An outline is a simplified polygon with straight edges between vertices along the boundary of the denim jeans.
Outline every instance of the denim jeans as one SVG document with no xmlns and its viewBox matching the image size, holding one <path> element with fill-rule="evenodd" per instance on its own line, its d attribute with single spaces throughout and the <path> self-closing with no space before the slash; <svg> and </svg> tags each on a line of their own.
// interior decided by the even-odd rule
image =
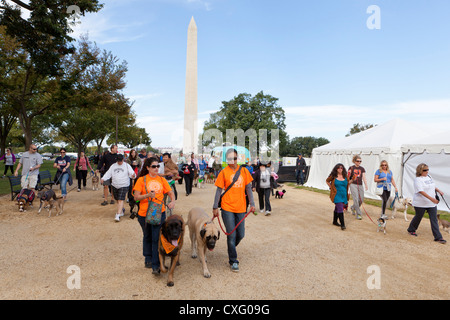
<svg viewBox="0 0 450 320">
<path fill-rule="evenodd" d="M 69 179 L 69 173 L 63 173 L 60 179 L 60 183 L 61 193 L 63 197 L 67 195 L 67 191 L 66 187 Z"/>
<path fill-rule="evenodd" d="M 299 184 L 303 185 L 304 183 L 304 174 L 303 170 L 299 169 L 300 170 L 297 170 L 296 174 L 296 178 L 297 184 Z"/>
<path fill-rule="evenodd" d="M 239 226 L 231 235 L 227 236 L 227 244 L 229 260 L 229 264 L 231 265 L 236 262 L 236 263 L 240 263 L 237 259 L 237 253 L 236 248 L 245 235 L 245 219 Z M 227 233 L 230 233 L 241 220 L 245 217 L 246 213 L 235 213 L 222 210 L 222 219 L 224 223 Z"/>
<path fill-rule="evenodd" d="M 145 262 L 147 263 L 151 262 L 152 265 L 152 269 L 160 269 L 160 263 L 158 251 L 158 240 L 159 234 L 161 227 L 161 225 L 166 219 L 166 215 L 163 211 L 161 218 L 161 224 L 157 225 L 146 224 L 145 217 L 138 216 L 138 220 L 143 232 L 143 255 L 145 258 Z"/>
<path fill-rule="evenodd" d="M 439 223 L 437 217 L 437 207 L 425 208 L 418 207 L 414 207 L 415 211 L 415 215 L 410 224 L 407 230 L 409 232 L 415 232 L 418 228 L 421 221 L 426 211 L 428 212 L 431 226 L 431 228 L 434 238 L 434 240 L 438 240 L 442 239 L 442 235 L 440 232 L 439 227 Z"/>
</svg>

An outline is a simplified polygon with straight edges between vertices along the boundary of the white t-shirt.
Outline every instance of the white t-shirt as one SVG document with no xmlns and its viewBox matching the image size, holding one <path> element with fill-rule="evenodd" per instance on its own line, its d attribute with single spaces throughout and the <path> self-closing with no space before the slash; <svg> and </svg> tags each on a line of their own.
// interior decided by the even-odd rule
<svg viewBox="0 0 450 320">
<path fill-rule="evenodd" d="M 435 192 L 436 186 L 433 180 L 429 176 L 425 177 L 421 176 L 422 177 L 416 177 L 414 183 L 414 192 L 415 192 L 412 203 L 414 207 L 429 208 L 438 206 L 421 194 L 419 192 L 423 191 L 430 196 L 433 197 L 435 196 Z"/>
<path fill-rule="evenodd" d="M 130 186 L 130 178 L 135 178 L 135 173 L 131 166 L 127 162 L 123 162 L 121 166 L 117 163 L 112 165 L 102 178 L 104 181 L 108 180 L 112 178 L 111 185 L 115 187 L 116 189 Z"/>
</svg>

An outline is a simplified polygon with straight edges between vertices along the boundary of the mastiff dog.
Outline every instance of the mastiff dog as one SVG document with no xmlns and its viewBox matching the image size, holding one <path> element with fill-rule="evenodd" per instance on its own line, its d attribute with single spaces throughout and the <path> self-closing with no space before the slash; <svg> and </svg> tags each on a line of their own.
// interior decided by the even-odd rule
<svg viewBox="0 0 450 320">
<path fill-rule="evenodd" d="M 212 251 L 215 247 L 216 242 L 220 236 L 220 232 L 216 226 L 211 219 L 202 208 L 194 208 L 190 210 L 188 217 L 188 224 L 189 228 L 192 252 L 191 256 L 193 259 L 197 258 L 197 250 L 202 264 L 204 277 L 208 278 L 212 277 L 207 267 L 206 260 L 206 250 Z"/>
<path fill-rule="evenodd" d="M 167 286 L 174 286 L 173 276 L 174 270 L 177 264 L 179 264 L 180 251 L 181 251 L 183 244 L 184 231 L 185 227 L 185 223 L 182 217 L 178 215 L 169 216 L 161 226 L 158 246 L 159 250 L 160 268 L 162 273 L 169 271 L 168 279 Z M 165 259 L 167 256 L 171 257 L 171 263 L 169 269 L 165 266 Z"/>
</svg>

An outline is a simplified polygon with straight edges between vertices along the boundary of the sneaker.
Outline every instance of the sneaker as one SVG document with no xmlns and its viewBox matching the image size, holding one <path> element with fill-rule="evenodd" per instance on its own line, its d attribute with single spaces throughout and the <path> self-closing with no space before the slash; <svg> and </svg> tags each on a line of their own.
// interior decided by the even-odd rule
<svg viewBox="0 0 450 320">
<path fill-rule="evenodd" d="M 239 272 L 239 264 L 236 262 L 232 264 L 231 267 L 231 271 L 235 272 Z"/>
<path fill-rule="evenodd" d="M 408 231 L 409 234 L 413 236 L 417 237 L 417 236 L 416 232 L 412 231 L 414 232 L 410 232 Z"/>
<path fill-rule="evenodd" d="M 115 216 L 115 220 L 116 222 L 120 222 L 120 215 L 118 212 Z"/>
<path fill-rule="evenodd" d="M 123 208 L 121 213 L 119 214 L 119 218 L 120 217 L 124 216 L 125 210 L 125 208 Z"/>
<path fill-rule="evenodd" d="M 265 216 L 267 216 L 271 215 L 271 211 L 269 209 L 267 212 L 266 210 Z"/>
<path fill-rule="evenodd" d="M 437 242 L 438 242 L 442 244 L 446 244 L 447 241 L 443 239 L 439 239 L 437 240 L 433 240 Z"/>
<path fill-rule="evenodd" d="M 107 203 L 109 202 L 105 201 L 100 204 L 103 206 L 105 206 L 109 204 Z"/>
<path fill-rule="evenodd" d="M 260 213 L 264 213 L 264 209 L 260 209 Z"/>
<path fill-rule="evenodd" d="M 77 192 L 81 192 L 81 189 L 79 188 L 78 187 Z"/>
<path fill-rule="evenodd" d="M 115 204 L 115 202 L 116 201 L 112 200 L 111 199 L 110 204 Z"/>
<path fill-rule="evenodd" d="M 358 220 L 362 220 L 362 219 L 361 215 L 358 214 L 356 218 Z"/>
<path fill-rule="evenodd" d="M 152 274 L 157 275 L 161 274 L 160 273 L 160 268 L 153 268 L 152 270 Z"/>
</svg>

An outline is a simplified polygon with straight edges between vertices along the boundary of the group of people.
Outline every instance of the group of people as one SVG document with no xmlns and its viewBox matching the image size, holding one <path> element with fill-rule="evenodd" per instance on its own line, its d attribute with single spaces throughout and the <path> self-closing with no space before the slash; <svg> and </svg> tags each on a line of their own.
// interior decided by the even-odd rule
<svg viewBox="0 0 450 320">
<path fill-rule="evenodd" d="M 177 199 L 175 181 L 179 179 L 178 173 L 188 167 L 190 173 L 183 176 L 190 176 L 192 170 L 210 168 L 206 163 L 195 163 L 193 156 L 189 162 L 180 157 L 177 163 L 173 162 L 170 154 L 163 154 L 162 158 L 140 153 L 132 150 L 125 162 L 123 154 L 118 154 L 117 146 L 113 145 L 110 150 L 99 158 L 96 172 L 101 173 L 101 181 L 104 186 L 104 205 L 117 201 L 117 212 L 114 220 L 119 221 L 124 214 L 124 202 L 127 196 L 139 204 L 137 215 L 143 234 L 142 244 L 145 267 L 152 269 L 154 274 L 160 274 L 160 265 L 158 251 L 158 238 L 161 226 L 166 218 L 166 210 L 174 209 Z M 257 192 L 259 198 L 260 212 L 271 213 L 270 197 L 272 191 L 276 186 L 276 174 L 270 170 L 270 163 L 261 163 L 252 166 L 237 164 L 238 155 L 236 150 L 231 148 L 226 153 L 227 166 L 218 171 L 215 183 L 216 191 L 212 206 L 213 218 L 219 217 L 219 208 L 227 237 L 227 249 L 230 268 L 233 272 L 239 272 L 239 262 L 236 248 L 245 236 L 245 217 L 256 210 L 253 192 Z M 361 166 L 362 160 L 360 156 L 354 156 L 353 161 L 354 165 L 347 169 L 341 164 L 336 164 L 326 181 L 331 190 L 330 197 L 334 205 L 333 224 L 345 229 L 344 212 L 348 206 L 350 192 L 353 199 L 351 210 L 357 219 L 361 219 L 361 205 L 364 200 L 364 191 L 368 190 L 365 169 Z M 434 238 L 440 243 L 446 242 L 440 233 L 437 218 L 437 199 L 432 193 L 443 194 L 428 175 L 429 168 L 424 163 L 417 167 L 417 177 L 414 183 L 415 189 L 413 203 L 416 213 L 408 228 L 409 235 L 417 236 L 416 231 L 425 212 L 429 214 Z M 16 175 L 22 166 L 22 188 L 35 187 L 42 160 L 35 145 L 31 145 L 29 151 L 24 153 L 14 173 Z M 397 192 L 397 188 L 393 175 L 386 161 L 382 161 L 379 168 L 374 175 L 374 180 L 382 190 L 382 216 L 384 216 L 392 185 Z M 65 153 L 66 149 L 60 148 L 61 155 L 55 159 L 54 166 L 57 170 L 56 178 L 61 185 L 62 196 L 67 196 L 65 185 L 71 181 L 70 167 L 72 161 Z M 86 186 L 84 178 L 88 169 L 93 170 L 83 153 L 74 163 L 74 169 L 79 179 L 79 190 L 81 181 Z M 147 220 L 150 208 L 154 208 L 154 204 L 158 205 L 161 215 L 159 224 L 150 224 Z M 302 178 L 304 171 L 300 154 L 297 166 L 298 178 Z M 187 196 L 192 189 L 190 178 L 185 178 Z M 108 203 L 108 196 L 111 192 L 112 198 Z M 169 202 L 165 203 L 165 198 L 170 198 Z M 13 158 L 9 154 L 6 159 Z"/>
<path fill-rule="evenodd" d="M 333 225 L 339 226 L 343 230 L 345 230 L 344 211 L 348 207 L 349 195 L 352 194 L 353 204 L 350 208 L 353 215 L 360 220 L 362 219 L 361 206 L 364 200 L 364 191 L 368 191 L 368 186 L 366 176 L 366 170 L 361 165 L 362 159 L 358 154 L 351 159 L 354 164 L 347 170 L 342 163 L 336 164 L 326 180 L 326 182 L 330 189 L 330 199 L 335 205 L 333 216 Z M 437 216 L 437 206 L 439 202 L 439 195 L 444 196 L 443 192 L 438 188 L 433 180 L 428 174 L 429 168 L 426 164 L 422 163 L 417 166 L 416 171 L 416 177 L 414 181 L 414 194 L 412 204 L 415 210 L 415 215 L 410 224 L 407 230 L 410 235 L 417 236 L 416 231 L 426 211 L 429 215 L 432 231 L 435 241 L 444 244 L 446 243 L 441 234 L 439 228 L 439 224 Z M 383 160 L 374 175 L 374 180 L 377 184 L 382 201 L 381 218 L 386 219 L 385 211 L 394 186 L 395 194 L 399 192 L 391 170 L 387 161 Z"/>
</svg>

